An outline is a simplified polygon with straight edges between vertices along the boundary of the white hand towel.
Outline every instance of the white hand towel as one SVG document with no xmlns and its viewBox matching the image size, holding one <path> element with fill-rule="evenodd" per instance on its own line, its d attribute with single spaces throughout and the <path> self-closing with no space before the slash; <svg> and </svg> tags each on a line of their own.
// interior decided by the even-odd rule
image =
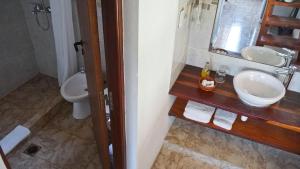
<svg viewBox="0 0 300 169">
<path fill-rule="evenodd" d="M 0 145 L 5 155 L 7 154 L 11 151 L 23 140 L 27 137 L 29 136 L 30 132 L 31 131 L 27 128 L 21 125 L 19 125 L 8 134 L 0 141 Z"/>
<path fill-rule="evenodd" d="M 185 111 L 192 110 L 199 110 L 201 112 L 214 112 L 215 110 L 215 108 L 204 104 L 199 103 L 192 101 L 188 101 L 188 103 L 186 107 L 185 106 Z"/>
<path fill-rule="evenodd" d="M 224 119 L 222 120 L 228 121 L 226 122 L 233 124 L 237 117 L 237 114 L 227 111 L 221 109 L 217 109 L 214 117 L 220 119 Z"/>
<path fill-rule="evenodd" d="M 189 101 L 185 109 L 185 111 L 183 115 L 187 118 L 192 120 L 204 123 L 209 123 L 210 120 L 215 110 L 215 108 L 213 107 L 198 103 L 191 101 Z"/>
<path fill-rule="evenodd" d="M 225 120 L 224 119 L 220 119 L 214 118 L 214 119 L 213 121 L 214 125 L 218 126 L 227 130 L 231 130 L 232 129 L 232 125 L 234 124 L 229 123 Z"/>
<path fill-rule="evenodd" d="M 296 92 L 300 92 L 300 72 L 295 72 L 292 78 L 288 87 L 288 91 L 289 90 Z"/>
<path fill-rule="evenodd" d="M 215 112 L 213 123 L 218 126 L 224 128 L 228 130 L 231 130 L 232 128 L 232 126 L 235 121 L 237 117 L 237 114 L 232 113 L 221 109 L 217 109 L 216 114 Z"/>
</svg>

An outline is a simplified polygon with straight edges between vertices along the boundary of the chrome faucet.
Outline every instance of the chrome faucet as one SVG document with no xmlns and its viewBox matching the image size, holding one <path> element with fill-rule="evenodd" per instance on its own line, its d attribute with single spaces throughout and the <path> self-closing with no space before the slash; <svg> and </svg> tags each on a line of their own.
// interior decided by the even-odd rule
<svg viewBox="0 0 300 169">
<path fill-rule="evenodd" d="M 297 69 L 297 67 L 293 65 L 291 65 L 287 67 L 283 67 L 275 70 L 275 75 L 278 79 L 282 81 L 284 85 L 284 86 L 288 87 L 287 86 L 291 78 Z"/>
<path fill-rule="evenodd" d="M 287 66 L 289 66 L 294 58 L 296 54 L 296 52 L 292 50 L 286 48 L 282 48 L 283 50 L 287 52 L 287 54 L 279 53 L 279 55 L 283 57 L 283 59 L 284 57 L 286 61 L 285 64 Z"/>
<path fill-rule="evenodd" d="M 35 15 L 39 13 L 51 13 L 51 8 L 49 6 L 45 6 L 43 2 L 41 3 L 32 3 L 34 6 L 32 12 L 32 14 L 36 14 Z"/>
</svg>

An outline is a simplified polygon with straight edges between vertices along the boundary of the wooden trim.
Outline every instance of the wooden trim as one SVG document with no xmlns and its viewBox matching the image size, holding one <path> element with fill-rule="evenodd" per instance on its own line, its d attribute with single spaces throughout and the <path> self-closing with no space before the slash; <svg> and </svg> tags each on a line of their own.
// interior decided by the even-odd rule
<svg viewBox="0 0 300 169">
<path fill-rule="evenodd" d="M 5 155 L 0 145 L 0 155 L 7 169 L 11 169 L 11 168 L 8 161 L 7 160 Z"/>
<path fill-rule="evenodd" d="M 125 124 L 125 120 L 124 81 L 123 53 L 123 33 L 122 0 L 102 0 L 102 6 L 103 26 L 105 47 L 107 75 L 107 81 L 108 85 L 109 93 L 112 97 L 113 107 L 111 111 L 111 124 L 113 151 L 114 169 L 126 169 L 126 147 Z"/>
<path fill-rule="evenodd" d="M 276 126 L 290 130 L 297 132 L 299 132 L 300 134 L 300 127 L 297 127 L 284 124 L 273 121 L 268 121 L 265 123 L 268 123 Z"/>
</svg>

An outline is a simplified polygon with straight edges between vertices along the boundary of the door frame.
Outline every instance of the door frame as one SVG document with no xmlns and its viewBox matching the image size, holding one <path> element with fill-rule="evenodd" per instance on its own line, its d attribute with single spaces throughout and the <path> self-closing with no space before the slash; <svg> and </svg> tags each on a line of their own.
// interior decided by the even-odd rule
<svg viewBox="0 0 300 169">
<path fill-rule="evenodd" d="M 101 0 L 104 40 L 106 67 L 107 82 L 108 92 L 108 96 L 110 105 L 111 127 L 111 139 L 113 147 L 113 156 L 112 165 L 109 164 L 107 160 L 108 152 L 107 141 L 107 133 L 104 128 L 105 115 L 103 109 L 104 95 L 101 89 L 103 90 L 103 79 L 100 57 L 99 38 L 96 0 L 89 0 L 85 1 L 77 0 L 84 6 L 77 6 L 79 7 L 86 8 L 84 21 L 88 20 L 84 29 L 89 29 L 89 34 L 87 34 L 89 40 L 87 45 L 83 44 L 84 48 L 89 46 L 92 53 L 89 59 L 85 57 L 85 61 L 89 64 L 85 66 L 87 71 L 88 88 L 95 89 L 97 93 L 92 93 L 89 95 L 99 95 L 95 97 L 90 96 L 91 105 L 92 110 L 98 110 L 94 112 L 92 117 L 93 121 L 96 140 L 100 153 L 104 168 L 126 169 L 126 146 L 125 123 L 124 79 L 123 56 L 123 35 L 122 4 L 122 0 Z"/>
<path fill-rule="evenodd" d="M 125 108 L 124 75 L 123 52 L 123 7 L 122 0 L 101 0 L 102 9 L 103 25 L 103 29 L 105 48 L 105 55 L 107 74 L 107 80 L 110 100 L 112 104 L 111 115 L 111 135 L 113 147 L 113 160 L 114 158 L 113 167 L 116 169 L 126 169 L 126 144 L 125 121 Z"/>
<path fill-rule="evenodd" d="M 106 139 L 106 131 L 104 131 L 104 117 L 103 106 L 104 96 L 102 92 L 98 90 L 97 96 L 99 94 L 101 104 L 95 102 L 99 101 L 99 98 L 90 96 L 91 106 L 100 106 L 100 109 L 94 108 L 99 111 L 93 113 L 94 115 L 92 116 L 97 145 L 100 151 L 101 159 L 104 164 L 103 168 L 126 169 L 126 146 L 125 123 L 125 108 L 124 77 L 123 52 L 123 27 L 122 0 L 101 0 L 101 4 L 103 25 L 104 42 L 106 66 L 106 70 L 109 104 L 110 102 L 111 130 L 111 140 L 113 148 L 113 156 L 112 165 L 108 164 L 107 158 L 108 152 L 107 141 L 102 141 Z M 82 3 L 87 4 L 87 15 L 85 19 L 88 20 L 88 27 L 92 34 L 88 35 L 90 38 L 90 44 L 93 56 L 89 59 L 94 59 L 96 62 L 88 62 L 88 67 L 86 65 L 88 85 L 96 87 L 92 85 L 98 85 L 98 88 L 103 88 L 103 84 L 95 83 L 96 82 L 103 81 L 103 76 L 101 73 L 101 67 L 99 42 L 99 38 L 96 0 L 88 0 L 84 2 L 78 0 Z M 89 70 L 93 71 L 90 73 L 94 75 L 89 76 Z M 85 46 L 84 41 L 82 46 Z M 84 59 L 88 61 L 87 58 Z"/>
</svg>

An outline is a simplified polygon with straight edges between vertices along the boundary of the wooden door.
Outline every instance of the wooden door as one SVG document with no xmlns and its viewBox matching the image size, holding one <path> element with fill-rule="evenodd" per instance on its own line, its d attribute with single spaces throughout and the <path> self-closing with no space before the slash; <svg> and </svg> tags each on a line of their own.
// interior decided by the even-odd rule
<svg viewBox="0 0 300 169">
<path fill-rule="evenodd" d="M 81 37 L 83 44 L 85 68 L 86 72 L 88 87 L 90 102 L 91 106 L 92 118 L 93 123 L 96 142 L 97 143 L 101 162 L 104 169 L 108 169 L 111 168 L 109 153 L 108 130 L 107 131 L 104 99 L 104 95 L 103 91 L 104 87 L 103 76 L 101 66 L 101 61 L 98 34 L 97 17 L 96 4 L 96 0 L 77 0 L 79 22 L 80 28 Z"/>
</svg>

